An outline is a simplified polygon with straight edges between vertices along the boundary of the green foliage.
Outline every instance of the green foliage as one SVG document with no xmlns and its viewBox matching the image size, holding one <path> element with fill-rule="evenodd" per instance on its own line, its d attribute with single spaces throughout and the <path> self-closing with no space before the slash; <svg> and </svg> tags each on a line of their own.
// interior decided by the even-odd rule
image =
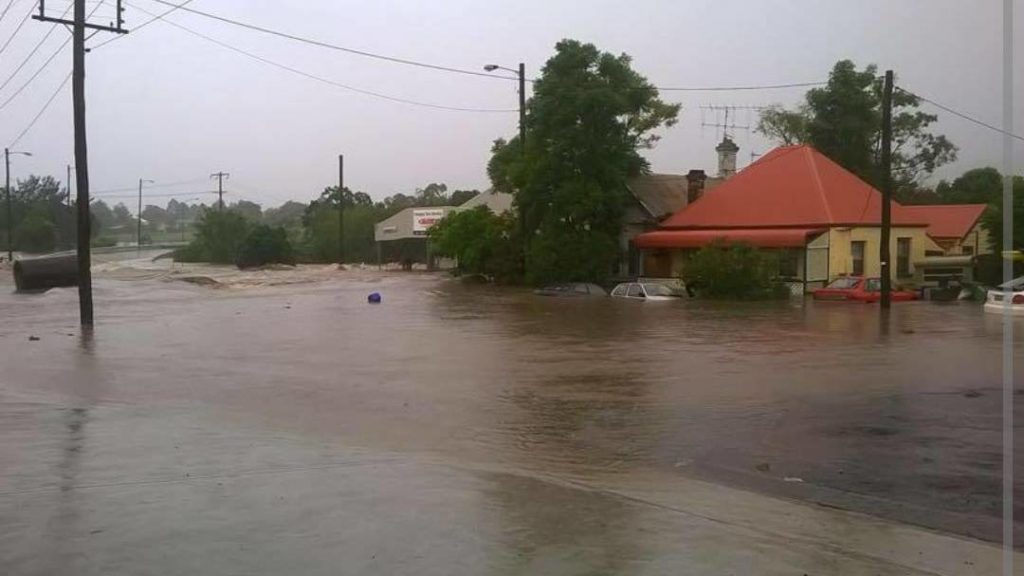
<svg viewBox="0 0 1024 576">
<path fill-rule="evenodd" d="M 449 199 L 450 205 L 455 206 L 460 206 L 481 193 L 477 190 L 456 190 L 451 195 Z"/>
<path fill-rule="evenodd" d="M 94 238 L 91 243 L 92 246 L 99 248 L 112 247 L 117 245 L 117 239 L 111 236 L 100 236 Z"/>
<path fill-rule="evenodd" d="M 849 59 L 835 63 L 826 86 L 808 91 L 803 105 L 794 110 L 787 110 L 776 105 L 761 114 L 758 131 L 785 144 L 807 143 L 811 145 L 842 166 L 877 187 L 880 183 L 881 98 L 882 82 L 875 65 L 869 65 L 860 72 Z M 945 136 L 933 134 L 927 130 L 937 120 L 937 116 L 919 111 L 920 100 L 915 96 L 896 89 L 893 96 L 893 142 L 892 169 L 894 186 L 897 190 L 911 186 L 940 166 L 956 160 L 957 149 Z"/>
<path fill-rule="evenodd" d="M 1017 176 L 1013 178 L 1013 218 L 1012 246 L 1004 248 L 1003 237 L 1003 216 L 1001 187 L 997 198 L 989 204 L 989 207 L 982 216 L 982 225 L 988 232 L 994 250 L 998 255 L 1004 250 L 1024 250 L 1024 177 Z"/>
<path fill-rule="evenodd" d="M 433 249 L 436 253 L 457 259 L 459 271 L 465 274 L 483 274 L 494 277 L 500 282 L 515 282 L 520 276 L 519 265 L 521 244 L 515 236 L 516 221 L 508 215 L 496 215 L 486 206 L 479 207 L 450 214 L 430 229 L 429 234 Z"/>
<path fill-rule="evenodd" d="M 626 180 L 649 169 L 639 150 L 652 147 L 658 139 L 655 129 L 675 124 L 680 105 L 661 102 L 656 88 L 631 68 L 631 58 L 624 54 L 617 56 L 599 51 L 595 46 L 565 39 L 556 45 L 556 53 L 545 65 L 528 104 L 526 153 L 517 138 L 495 141 L 487 171 L 496 190 L 514 193 L 524 233 L 530 244 L 526 248 L 526 272 L 531 283 L 559 280 L 600 281 L 609 275 L 615 259 L 622 212 L 627 201 Z"/>
<path fill-rule="evenodd" d="M 1003 181 L 1002 175 L 997 169 L 990 167 L 969 170 L 950 183 L 944 180 L 940 182 L 936 188 L 936 193 L 943 203 L 957 204 L 972 203 L 981 203 L 990 204 L 1000 202 L 1002 197 Z"/>
<path fill-rule="evenodd" d="M 789 293 L 788 288 L 779 281 L 779 262 L 775 254 L 757 249 L 747 244 L 727 244 L 723 242 L 716 242 L 702 248 L 691 256 L 684 266 L 683 279 L 687 286 L 698 292 L 701 296 L 718 299 L 752 300 L 787 297 Z"/>
<path fill-rule="evenodd" d="M 255 223 L 260 222 L 263 216 L 262 212 L 262 208 L 259 204 L 245 200 L 240 200 L 231 204 L 226 208 L 229 210 L 237 213 L 250 222 Z"/>
<path fill-rule="evenodd" d="M 34 253 L 52 252 L 55 248 L 57 243 L 57 232 L 54 223 L 40 214 L 30 214 L 15 227 L 14 234 L 15 247 L 22 251 Z"/>
<path fill-rule="evenodd" d="M 240 249 L 250 230 L 250 223 L 239 214 L 228 210 L 222 211 L 211 210 L 203 214 L 196 226 L 196 234 L 192 241 L 185 247 L 176 251 L 174 255 L 175 260 L 187 262 L 206 262 L 220 264 L 233 264 L 238 256 Z"/>
<path fill-rule="evenodd" d="M 64 246 L 70 246 L 74 239 L 75 227 L 74 213 L 66 204 L 66 193 L 52 177 L 31 175 L 27 179 L 18 181 L 12 186 L 11 205 L 14 249 L 35 252 L 45 252 Z M 5 189 L 0 188 L 0 247 L 6 251 L 9 224 L 6 206 L 7 196 Z"/>
<path fill-rule="evenodd" d="M 236 265 L 241 269 L 261 266 L 274 263 L 287 264 L 295 264 L 295 256 L 285 230 L 279 227 L 273 228 L 269 226 L 260 224 L 251 229 L 240 247 L 236 261 Z"/>
</svg>

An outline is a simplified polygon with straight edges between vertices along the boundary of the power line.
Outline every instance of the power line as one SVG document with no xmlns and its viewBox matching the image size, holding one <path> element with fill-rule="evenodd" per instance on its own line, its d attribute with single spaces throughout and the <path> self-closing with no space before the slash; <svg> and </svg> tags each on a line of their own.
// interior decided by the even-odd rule
<svg viewBox="0 0 1024 576">
<path fill-rule="evenodd" d="M 19 87 L 13 94 L 0 104 L 0 110 L 2 110 L 34 81 L 46 68 L 62 51 L 65 46 L 71 41 L 72 37 L 70 34 L 61 45 L 26 82 Z M 92 17 L 94 13 L 98 10 L 101 4 L 97 4 L 87 16 L 87 18 Z"/>
<path fill-rule="evenodd" d="M 740 91 L 769 90 L 790 88 L 818 86 L 827 84 L 826 80 L 816 82 L 808 82 L 777 84 L 761 85 L 731 86 L 701 87 L 656 87 L 658 91 Z"/>
<path fill-rule="evenodd" d="M 508 113 L 517 112 L 517 109 L 494 109 L 451 106 L 418 101 L 392 96 L 343 84 L 330 79 L 315 75 L 269 59 L 226 43 L 166 19 L 161 16 L 154 16 L 165 23 L 225 48 L 254 59 L 261 62 L 301 76 L 343 89 L 370 96 L 395 102 L 436 109 L 452 111 L 486 113 Z M 135 5 L 134 8 L 144 13 L 151 14 Z"/>
<path fill-rule="evenodd" d="M 0 86 L 0 91 L 2 91 L 14 78 L 31 59 L 35 54 L 58 27 L 58 25 L 54 24 L 26 57 L 25 57 L 21 63 L 12 73 Z M 71 6 L 70 4 L 69 7 L 65 10 L 64 15 L 65 17 Z"/>
<path fill-rule="evenodd" d="M 40 111 L 10 145 L 11 148 L 16 145 L 20 140 L 35 124 L 52 103 L 71 77 L 72 73 L 70 71 L 62 82 L 46 102 Z M 70 35 L 61 45 L 55 53 L 51 55 L 39 70 L 8 99 L 0 105 L 0 111 L 15 97 L 29 85 L 63 49 L 71 39 Z M 143 27 L 148 24 L 153 22 L 156 18 L 141 24 L 136 30 Z M 100 1 L 89 15 L 92 16 L 102 3 Z M 164 13 L 165 16 L 177 8 L 172 8 Z M 96 49 L 109 42 L 109 40 L 96 46 Z M 192 1 L 193 0 L 186 0 L 185 4 Z M 112 39 L 120 38 L 117 36 Z"/>
<path fill-rule="evenodd" d="M 894 88 L 900 91 L 956 116 L 973 123 L 1018 140 L 1024 141 L 1024 137 L 1010 132 L 1005 131 L 999 128 L 948 107 L 898 86 Z"/>
<path fill-rule="evenodd" d="M 154 15 L 145 11 L 140 8 L 137 9 L 152 16 L 154 16 L 131 30 L 132 32 L 136 32 L 158 20 L 162 19 L 170 14 L 192 2 L 194 0 L 186 0 L 178 4 L 169 4 L 173 6 L 159 15 Z M 99 48 L 126 36 L 128 35 L 117 35 L 119 36 L 114 36 L 94 46 L 93 49 Z"/>
<path fill-rule="evenodd" d="M 30 122 L 18 135 L 11 143 L 9 147 L 15 147 L 21 139 L 35 124 L 47 109 L 71 78 L 71 72 L 67 75 L 55 91 L 46 102 L 42 108 Z"/>
<path fill-rule="evenodd" d="M 16 1 L 17 0 L 10 0 L 7 5 L 1 13 L 0 11 L 0 22 L 2 22 L 5 17 L 10 9 Z"/>
<path fill-rule="evenodd" d="M 390 56 L 354 49 L 267 28 L 190 8 L 183 8 L 184 11 L 240 27 L 276 36 L 311 45 L 385 61 L 447 72 L 484 77 L 493 79 L 518 80 L 515 77 L 500 75 L 434 64 Z M 158 3 L 170 6 L 176 6 L 167 0 L 152 0 Z"/>
<path fill-rule="evenodd" d="M 192 178 L 194 179 L 163 183 L 156 183 L 148 184 L 146 188 L 161 188 L 179 186 L 189 184 L 195 184 L 201 182 L 206 182 L 206 178 Z M 93 191 L 90 193 L 95 194 L 101 194 L 133 191 L 137 189 L 136 185 L 127 187 L 115 188 Z"/>
<path fill-rule="evenodd" d="M 36 7 L 36 3 L 33 3 L 33 5 L 25 16 L 20 22 L 12 34 L 0 49 L 0 54 L 2 54 L 7 48 L 20 31 L 24 25 L 30 18 Z M 9 4 L 8 9 L 11 8 Z M 6 8 L 5 11 L 6 14 Z"/>
</svg>

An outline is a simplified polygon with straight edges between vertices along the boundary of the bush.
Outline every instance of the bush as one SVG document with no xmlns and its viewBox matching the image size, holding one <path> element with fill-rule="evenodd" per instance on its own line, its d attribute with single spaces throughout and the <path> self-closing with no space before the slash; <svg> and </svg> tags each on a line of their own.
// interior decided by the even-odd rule
<svg viewBox="0 0 1024 576">
<path fill-rule="evenodd" d="M 205 262 L 221 264 L 234 264 L 239 254 L 240 249 L 250 230 L 250 224 L 239 214 L 229 211 L 206 211 L 196 225 L 196 235 L 187 246 L 175 251 L 174 260 L 185 262 Z"/>
<path fill-rule="evenodd" d="M 101 236 L 92 239 L 91 245 L 94 247 L 98 247 L 103 248 L 116 246 L 117 242 L 116 238 L 109 236 Z"/>
<path fill-rule="evenodd" d="M 295 256 L 290 242 L 287 237 L 287 232 L 281 227 L 272 228 L 266 225 L 258 225 L 249 232 L 241 246 L 235 264 L 240 268 L 251 268 L 273 263 L 295 265 Z"/>
<path fill-rule="evenodd" d="M 500 282 L 512 282 L 519 278 L 520 245 L 515 236 L 515 223 L 512 217 L 507 215 L 496 215 L 485 206 L 450 214 L 430 229 L 429 233 L 434 253 L 457 258 L 459 272 L 467 274 L 481 274 L 494 277 Z"/>
<path fill-rule="evenodd" d="M 29 216 L 14 229 L 14 245 L 18 250 L 35 253 L 50 252 L 55 249 L 57 240 L 57 229 L 53 223 L 40 215 L 34 214 Z"/>
<path fill-rule="evenodd" d="M 732 245 L 717 241 L 693 254 L 686 264 L 682 277 L 687 286 L 705 297 L 723 299 L 753 300 L 789 297 L 788 288 L 780 281 L 778 273 L 778 259 L 774 254 L 762 251 L 745 244 L 736 244 Z"/>
</svg>

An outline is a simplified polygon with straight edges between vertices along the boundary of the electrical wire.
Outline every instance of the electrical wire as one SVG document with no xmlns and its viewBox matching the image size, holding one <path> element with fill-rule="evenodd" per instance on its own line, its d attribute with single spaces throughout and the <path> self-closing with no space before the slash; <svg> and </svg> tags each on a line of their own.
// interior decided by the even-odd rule
<svg viewBox="0 0 1024 576">
<path fill-rule="evenodd" d="M 1007 132 L 999 128 L 953 109 L 920 95 L 898 86 L 894 86 L 894 88 L 908 95 L 916 98 L 933 106 L 963 119 L 1002 134 L 1024 142 L 1024 137 L 1010 132 Z"/>
<path fill-rule="evenodd" d="M 0 49 L 0 55 L 4 52 L 14 39 L 28 20 L 29 20 L 32 14 L 35 10 L 37 3 L 33 3 L 32 7 L 30 9 L 23 19 L 19 23 L 16 28 L 8 39 L 3 45 Z"/>
<path fill-rule="evenodd" d="M 186 0 L 178 4 L 170 4 L 173 6 L 159 15 L 154 15 L 149 13 L 153 17 L 131 30 L 131 32 L 136 32 L 158 20 L 160 20 L 172 13 L 184 7 L 194 0 Z M 96 49 L 127 36 L 127 34 L 117 35 L 95 45 L 92 49 Z M 140 8 L 136 8 L 145 13 L 148 13 Z"/>
<path fill-rule="evenodd" d="M 517 80 L 515 76 L 497 75 L 471 70 L 440 65 L 374 53 L 346 47 L 271 29 L 206 12 L 190 8 L 182 8 L 187 12 L 243 28 L 311 45 L 380 60 L 441 71 L 494 79 Z M 166 0 L 152 0 L 157 3 L 171 6 L 176 5 Z"/>
<path fill-rule="evenodd" d="M 25 57 L 21 63 L 12 73 L 0 86 L 0 91 L 2 91 L 14 78 L 31 59 L 35 54 L 39 50 L 52 34 L 60 25 L 54 23 L 44 36 L 36 45 L 29 54 Z M 63 13 L 62 18 L 66 16 L 72 5 L 70 5 Z"/>
<path fill-rule="evenodd" d="M 737 86 L 697 87 L 655 87 L 659 91 L 743 91 L 768 90 L 818 86 L 828 84 L 825 80 L 815 82 L 786 83 L 782 84 L 759 85 Z"/>
<path fill-rule="evenodd" d="M 0 22 L 4 21 L 3 20 L 6 16 L 10 9 L 14 4 L 17 0 L 10 0 L 2 12 L 0 12 Z"/>
<path fill-rule="evenodd" d="M 39 119 L 52 103 L 71 77 L 73 73 L 69 72 L 62 82 L 46 102 L 40 111 L 10 145 L 12 148 L 34 126 Z M 63 49 L 71 39 L 70 35 L 61 45 L 55 53 L 51 55 L 39 70 L 8 99 L 0 105 L 0 111 L 15 97 L 29 85 Z M 87 17 L 92 16 L 102 4 L 98 3 Z M 137 29 L 153 22 L 155 18 L 139 26 Z M 177 8 L 173 8 L 164 13 L 164 15 L 172 12 Z M 109 42 L 104 42 L 94 48 L 97 48 Z M 185 4 L 192 1 L 193 0 L 186 0 Z"/>
<path fill-rule="evenodd" d="M 71 78 L 71 72 L 64 79 L 55 91 L 46 102 L 42 108 L 30 122 L 11 143 L 9 147 L 15 147 L 21 139 L 35 124 L 47 109 Z"/>
<path fill-rule="evenodd" d="M 146 185 L 146 189 L 155 188 L 162 188 L 186 185 L 187 184 L 196 184 L 200 182 L 206 182 L 206 178 L 193 178 L 194 179 L 163 183 L 150 183 Z M 89 193 L 93 194 L 100 194 L 124 192 L 137 190 L 137 186 L 129 186 L 125 187 L 96 190 Z"/>
<path fill-rule="evenodd" d="M 221 41 L 161 17 L 156 16 L 165 23 L 225 48 L 254 59 L 261 62 L 298 75 L 330 85 L 358 93 L 382 99 L 410 105 L 442 110 L 453 111 L 483 113 L 516 113 L 519 109 L 494 109 L 451 106 L 417 101 L 388 95 L 347 85 L 297 69 L 293 67 L 271 60 Z M 137 6 L 133 8 L 144 13 L 152 14 Z"/>
<path fill-rule="evenodd" d="M 36 79 L 57 56 L 62 52 L 64 48 L 71 40 L 73 36 L 69 35 L 56 51 L 52 54 L 34 74 L 11 95 L 4 102 L 0 103 L 0 110 L 2 110 L 22 92 Z M 97 4 L 87 16 L 87 18 L 91 17 L 102 4 Z"/>
</svg>

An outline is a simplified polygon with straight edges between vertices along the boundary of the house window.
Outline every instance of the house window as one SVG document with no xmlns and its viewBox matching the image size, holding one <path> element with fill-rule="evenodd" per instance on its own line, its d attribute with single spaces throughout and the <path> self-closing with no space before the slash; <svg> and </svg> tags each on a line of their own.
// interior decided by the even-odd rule
<svg viewBox="0 0 1024 576">
<path fill-rule="evenodd" d="M 974 255 L 974 248 L 975 247 L 966 245 L 961 247 L 962 254 L 965 255 Z"/>
<path fill-rule="evenodd" d="M 909 277 L 911 274 L 910 265 L 911 243 L 911 238 L 902 237 L 897 239 L 897 277 Z"/>
<path fill-rule="evenodd" d="M 799 256 L 797 250 L 787 249 L 779 250 L 779 276 L 785 278 L 796 278 L 800 276 L 799 271 Z"/>
<path fill-rule="evenodd" d="M 866 241 L 851 241 L 852 266 L 853 264 L 852 275 L 856 276 L 860 276 L 864 275 L 864 263 L 865 249 Z"/>
</svg>

